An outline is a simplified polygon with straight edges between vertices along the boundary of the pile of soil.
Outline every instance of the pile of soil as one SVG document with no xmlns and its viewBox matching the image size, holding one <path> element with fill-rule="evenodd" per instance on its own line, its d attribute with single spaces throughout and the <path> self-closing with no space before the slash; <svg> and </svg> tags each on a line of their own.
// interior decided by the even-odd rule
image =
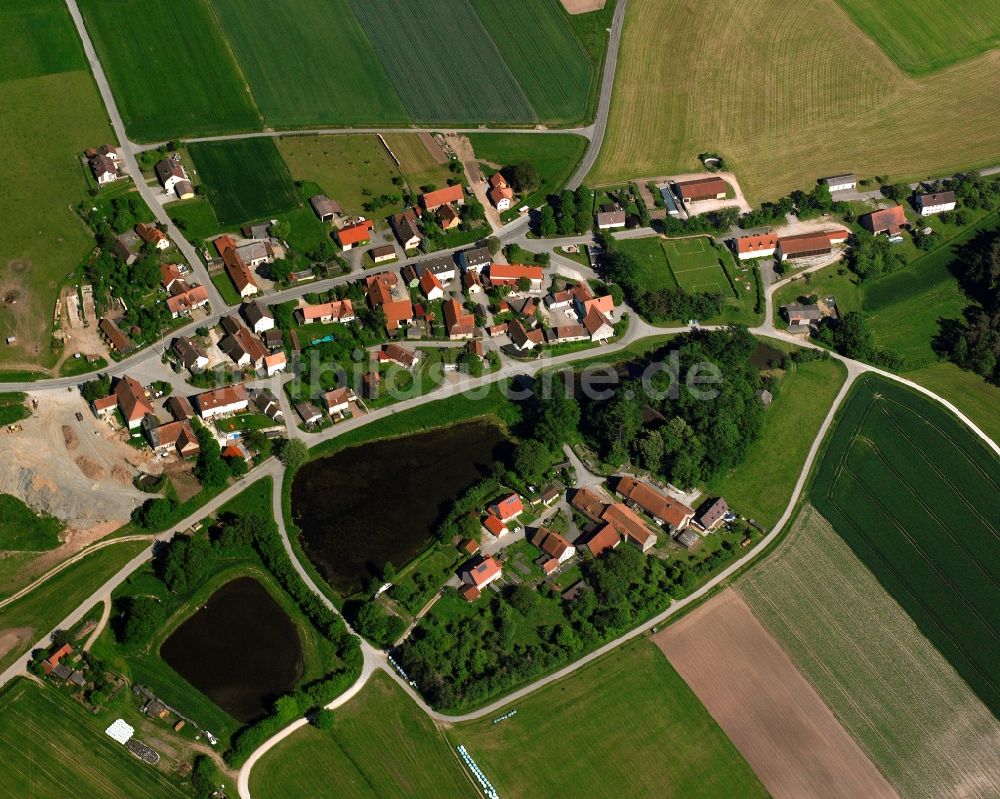
<svg viewBox="0 0 1000 799">
<path fill-rule="evenodd" d="M 73 429 L 68 425 L 62 425 L 62 431 L 65 445 L 68 451 L 74 451 L 79 445 L 79 440 L 77 435 Z"/>
<path fill-rule="evenodd" d="M 92 480 L 102 480 L 106 478 L 106 473 L 105 469 L 95 462 L 85 456 L 80 456 L 76 458 L 75 463 L 88 478 Z"/>
<path fill-rule="evenodd" d="M 132 485 L 132 479 L 128 471 L 123 466 L 116 464 L 112 469 L 112 478 L 114 479 L 123 485 Z"/>
</svg>

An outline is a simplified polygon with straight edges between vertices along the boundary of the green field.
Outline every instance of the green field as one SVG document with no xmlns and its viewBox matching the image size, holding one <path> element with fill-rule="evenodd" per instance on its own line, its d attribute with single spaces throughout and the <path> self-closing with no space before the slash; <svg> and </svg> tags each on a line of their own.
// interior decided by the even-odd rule
<svg viewBox="0 0 1000 799">
<path fill-rule="evenodd" d="M 98 0 L 81 0 L 79 5 L 131 138 L 140 141 L 156 141 L 172 136 L 202 135 L 259 128 L 261 117 L 208 0 L 125 0 L 113 4 Z"/>
<path fill-rule="evenodd" d="M 312 727 L 303 728 L 274 748 L 257 764 L 251 774 L 250 786 L 253 796 L 262 799 L 282 799 L 291 796 L 301 799 L 335 796 L 339 799 L 367 799 L 404 796 L 416 799 L 437 799 L 441 797 L 474 797 L 476 792 L 444 736 L 431 720 L 389 677 L 377 672 L 356 698 L 334 712 L 336 723 L 333 732 L 322 732 Z"/>
<path fill-rule="evenodd" d="M 468 0 L 426 0 L 418 4 L 401 0 L 350 0 L 351 6 L 386 68 L 404 105 L 414 120 L 432 123 L 469 123 L 482 120 L 511 123 L 535 122 L 537 118 L 528 100 Z"/>
<path fill-rule="evenodd" d="M 541 121 L 564 124 L 585 120 L 591 84 L 596 78 L 586 53 L 567 22 L 567 16 L 557 0 L 536 0 L 532 2 L 508 3 L 498 0 L 472 0 L 472 4 L 521 85 Z"/>
<path fill-rule="evenodd" d="M 0 795 L 20 799 L 44 799 L 61 796 L 77 796 L 89 799 L 168 799 L 190 797 L 166 776 L 162 769 L 141 763 L 125 749 L 104 734 L 104 724 L 90 716 L 81 706 L 51 687 L 42 687 L 23 679 L 15 682 L 0 696 L 0 742 L 4 755 L 3 767 L 0 771 Z"/>
<path fill-rule="evenodd" d="M 454 744 L 464 745 L 502 797 L 521 798 L 568 796 L 682 797 L 686 799 L 767 796 L 765 789 L 728 739 L 659 650 L 646 639 L 627 644 L 603 658 L 513 704 L 518 714 L 494 726 L 492 718 L 456 725 L 448 732 Z"/>
<path fill-rule="evenodd" d="M 995 442 L 1000 443 L 1000 388 L 987 382 L 977 374 L 971 371 L 961 369 L 952 362 L 941 362 L 906 374 L 907 378 L 931 390 L 941 397 L 951 402 L 964 413 Z"/>
<path fill-rule="evenodd" d="M 50 516 L 42 516 L 37 514 L 16 497 L 6 494 L 0 494 L 0 550 L 31 551 L 47 551 L 59 545 L 59 534 L 64 526 L 56 519 Z"/>
<path fill-rule="evenodd" d="M 0 338 L 16 336 L 17 344 L 0 348 L 0 367 L 35 371 L 32 367 L 54 365 L 55 356 L 50 347 L 53 308 L 60 291 L 93 246 L 93 239 L 72 209 L 87 193 L 86 167 L 80 161 L 85 148 L 113 141 L 113 135 L 66 5 L 58 0 L 30 0 L 26 4 L 0 3 L 0 18 L 6 37 L 0 73 L 0 138 L 3 143 L 7 175 L 0 197 L 0 218 L 4 219 L 0 245 L 0 294 L 17 293 L 17 303 L 0 307 Z"/>
<path fill-rule="evenodd" d="M 846 376 L 846 369 L 840 362 L 833 359 L 794 364 L 781 381 L 778 392 L 767 410 L 760 437 L 751 447 L 743 463 L 708 486 L 711 494 L 724 496 L 731 507 L 770 528 L 780 517 L 789 501 L 811 445 Z"/>
<path fill-rule="evenodd" d="M 236 54 L 267 124 L 273 127 L 293 127 L 311 124 L 355 125 L 376 123 L 399 124 L 408 122 L 409 118 L 383 66 L 346 0 L 293 0 L 277 4 L 261 3 L 250 0 L 211 0 L 211 4 Z"/>
<path fill-rule="evenodd" d="M 170 217 L 189 240 L 205 239 L 219 232 L 221 228 L 211 204 L 208 200 L 201 198 L 195 198 L 190 200 L 172 202 L 165 207 Z"/>
<path fill-rule="evenodd" d="M 732 293 L 727 279 L 718 259 L 718 254 L 708 238 L 666 240 L 663 244 L 664 252 L 677 284 L 690 293 L 720 293 L 727 296 Z"/>
<path fill-rule="evenodd" d="M 450 171 L 448 163 L 440 164 L 433 157 L 419 135 L 410 133 L 386 133 L 383 137 L 399 162 L 399 171 L 413 192 L 418 192 L 423 185 L 433 185 L 439 187 L 445 186 L 449 178 L 454 178 L 455 174 Z"/>
<path fill-rule="evenodd" d="M 8 425 L 22 420 L 29 417 L 31 414 L 27 404 L 27 395 L 22 392 L 2 392 L 0 395 L 0 425 Z"/>
<path fill-rule="evenodd" d="M 547 195 L 560 191 L 572 175 L 586 151 L 587 139 L 572 134 L 469 133 L 468 137 L 478 159 L 503 167 L 524 161 L 532 163 L 538 172 L 540 183 L 538 189 L 526 197 L 519 197 L 517 204 L 535 208 L 543 203 Z"/>
<path fill-rule="evenodd" d="M 1000 775 L 993 752 L 1000 729 L 1000 724 L 815 508 L 806 505 L 780 548 L 740 580 L 737 588 L 757 616 L 771 632 L 835 714 L 904 798 L 962 796 L 964 785 L 976 785 L 973 796 L 995 795 L 1000 789 Z"/>
<path fill-rule="evenodd" d="M 811 492 L 814 504 L 930 640 L 995 714 L 1000 708 L 1000 527 L 994 511 L 1000 501 L 1000 461 L 977 437 L 935 403 L 895 383 L 868 374 L 858 381 L 832 432 Z"/>
<path fill-rule="evenodd" d="M 958 170 L 993 165 L 1000 150 L 1000 127 L 996 123 L 996 97 L 1000 92 L 999 53 L 993 51 L 917 79 L 907 75 L 831 0 L 785 4 L 740 0 L 710 0 L 698 3 L 633 0 L 628 3 L 607 133 L 598 161 L 588 178 L 592 185 L 699 170 L 698 153 L 710 150 L 723 154 L 751 204 L 778 197 L 793 189 L 808 188 L 817 177 L 849 168 L 859 176 L 887 175 L 889 182 L 951 174 Z M 898 35 L 923 52 L 926 45 L 912 35 L 923 19 L 934 19 L 946 5 L 954 9 L 950 18 L 997 17 L 996 3 L 951 3 L 941 0 L 908 3 L 898 0 L 881 5 Z M 956 25 L 950 22 L 923 32 L 946 41 L 949 52 Z M 879 0 L 856 0 L 859 7 L 874 8 Z M 845 59 L 850 59 L 850 80 L 844 80 Z M 981 29 L 996 35 L 996 22 Z"/>
<path fill-rule="evenodd" d="M 663 240 L 656 236 L 633 239 L 625 239 L 617 242 L 616 246 L 633 257 L 639 265 L 640 273 L 636 282 L 650 291 L 678 288 L 678 284 L 667 258 Z"/>
<path fill-rule="evenodd" d="M 299 206 L 299 198 L 286 165 L 272 138 L 253 138 L 220 142 L 190 144 L 189 149 L 219 223 L 224 227 L 264 219 Z"/>
<path fill-rule="evenodd" d="M 912 75 L 924 74 L 984 52 L 1000 44 L 1000 5 L 988 2 L 955 2 L 951 0 L 921 0 L 915 3 L 902 0 L 837 0 L 838 4 L 849 14 L 857 26 L 870 36 L 901 69 Z"/>
</svg>

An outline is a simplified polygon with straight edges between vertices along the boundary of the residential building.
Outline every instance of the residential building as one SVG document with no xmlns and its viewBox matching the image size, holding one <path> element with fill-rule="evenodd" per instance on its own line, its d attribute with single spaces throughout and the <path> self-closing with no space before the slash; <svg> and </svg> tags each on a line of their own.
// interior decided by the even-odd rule
<svg viewBox="0 0 1000 799">
<path fill-rule="evenodd" d="M 444 296 L 444 292 L 442 284 L 435 274 L 429 270 L 425 270 L 420 277 L 419 284 L 421 289 L 428 301 L 432 301 L 440 299 Z"/>
<path fill-rule="evenodd" d="M 176 191 L 179 182 L 190 182 L 186 171 L 181 163 L 179 155 L 173 154 L 158 162 L 154 167 L 154 171 L 157 178 L 166 193 L 180 193 Z"/>
<path fill-rule="evenodd" d="M 161 286 L 170 294 L 175 294 L 185 292 L 189 287 L 186 282 L 179 266 L 171 263 L 172 264 L 161 264 L 160 268 L 161 274 Z"/>
<path fill-rule="evenodd" d="M 94 413 L 97 417 L 102 418 L 106 416 L 112 411 L 117 408 L 117 397 L 113 393 L 108 396 L 96 399 L 90 403 Z"/>
<path fill-rule="evenodd" d="M 370 251 L 373 263 L 377 264 L 393 260 L 397 257 L 395 248 L 392 244 L 372 248 Z"/>
<path fill-rule="evenodd" d="M 469 270 L 463 273 L 462 278 L 462 283 L 463 289 L 471 295 L 479 294 L 483 292 L 482 280 L 481 276 L 478 272 Z"/>
<path fill-rule="evenodd" d="M 599 521 L 602 517 L 606 507 L 606 504 L 600 496 L 591 490 L 586 488 L 582 488 L 575 491 L 570 503 L 573 508 L 577 510 L 592 521 Z"/>
<path fill-rule="evenodd" d="M 540 291 L 544 277 L 544 272 L 542 266 L 492 263 L 489 268 L 489 279 L 492 286 L 509 286 L 516 289 L 519 280 L 526 278 L 530 283 L 530 291 Z"/>
<path fill-rule="evenodd" d="M 400 292 L 401 297 L 397 298 L 399 278 L 395 272 L 383 272 L 366 278 L 367 300 L 374 311 L 381 306 L 386 318 L 386 328 L 389 333 L 394 333 L 402 326 L 412 322 L 414 314 L 412 304 L 408 298 Z"/>
<path fill-rule="evenodd" d="M 530 351 L 536 347 L 541 346 L 544 342 L 544 332 L 540 329 L 527 330 L 520 319 L 515 318 L 508 322 L 506 328 L 506 332 L 514 349 L 520 352 Z"/>
<path fill-rule="evenodd" d="M 921 215 L 925 216 L 955 210 L 957 203 L 957 199 L 954 191 L 945 191 L 941 192 L 918 194 L 915 198 L 915 203 Z"/>
<path fill-rule="evenodd" d="M 322 412 L 317 406 L 310 402 L 295 403 L 295 410 L 306 426 L 313 426 L 321 423 L 323 416 Z"/>
<path fill-rule="evenodd" d="M 152 449 L 158 454 L 173 451 L 183 458 L 195 457 L 200 451 L 200 445 L 189 420 L 179 420 L 160 425 L 153 416 L 148 418 L 152 421 L 143 424 L 145 435 Z"/>
<path fill-rule="evenodd" d="M 491 505 L 489 509 L 499 520 L 505 523 L 516 518 L 522 514 L 524 509 L 521 497 L 516 493 L 512 493 L 507 496 L 498 500 Z"/>
<path fill-rule="evenodd" d="M 424 237 L 419 228 L 416 214 L 413 209 L 408 208 L 403 211 L 392 216 L 390 220 L 391 227 L 404 250 L 410 250 L 420 247 Z"/>
<path fill-rule="evenodd" d="M 479 247 L 461 251 L 458 256 L 462 271 L 479 273 L 491 264 L 492 259 L 488 247 Z"/>
<path fill-rule="evenodd" d="M 275 255 L 274 249 L 272 245 L 269 241 L 250 241 L 237 245 L 236 251 L 241 261 L 247 265 L 252 270 L 264 264 L 273 262 Z"/>
<path fill-rule="evenodd" d="M 173 318 L 178 318 L 182 315 L 186 315 L 196 308 L 208 305 L 209 300 L 207 291 L 204 286 L 196 285 L 187 290 L 167 298 L 166 305 Z"/>
<path fill-rule="evenodd" d="M 224 264 L 227 274 L 242 298 L 259 293 L 259 287 L 251 270 L 239 255 L 235 241 L 230 235 L 226 234 L 215 239 L 214 244 Z"/>
<path fill-rule="evenodd" d="M 451 230 L 456 228 L 461 224 L 461 219 L 460 215 L 451 204 L 446 204 L 439 207 L 436 213 L 440 224 L 443 230 Z"/>
<path fill-rule="evenodd" d="M 240 311 L 247 324 L 254 333 L 260 334 L 275 327 L 275 323 L 273 315 L 268 305 L 263 302 L 256 300 L 244 303 L 241 307 Z"/>
<path fill-rule="evenodd" d="M 269 350 L 274 351 L 280 349 L 284 346 L 284 335 L 281 329 L 274 328 L 267 330 L 260 334 L 262 341 Z"/>
<path fill-rule="evenodd" d="M 117 382 L 113 390 L 117 403 L 118 408 L 127 426 L 131 430 L 140 426 L 144 417 L 148 415 L 155 416 L 154 411 L 146 396 L 145 390 L 137 380 L 127 375 L 123 375 Z"/>
<path fill-rule="evenodd" d="M 591 307 L 584 319 L 583 324 L 591 340 L 598 343 L 608 340 L 614 336 L 614 327 L 604 314 L 599 311 L 597 307 Z"/>
<path fill-rule="evenodd" d="M 547 333 L 547 339 L 549 344 L 566 343 L 589 340 L 589 335 L 584 327 L 579 324 L 570 324 L 568 325 L 558 325 L 550 329 Z"/>
<path fill-rule="evenodd" d="M 841 229 L 819 232 L 814 232 L 782 237 L 777 240 L 776 256 L 779 261 L 783 261 L 793 258 L 801 258 L 832 253 L 834 245 L 845 242 L 849 236 L 849 232 Z"/>
<path fill-rule="evenodd" d="M 198 372 L 208 367 L 209 359 L 205 351 L 188 336 L 179 336 L 172 341 L 171 349 L 183 366 L 192 372 Z"/>
<path fill-rule="evenodd" d="M 486 557 L 470 565 L 463 574 L 462 578 L 464 583 L 475 587 L 481 590 L 498 579 L 502 576 L 502 570 L 498 561 L 492 557 Z"/>
<path fill-rule="evenodd" d="M 828 187 L 830 192 L 849 190 L 854 189 L 858 183 L 855 175 L 850 173 L 844 174 L 821 178 L 820 182 Z"/>
<path fill-rule="evenodd" d="M 266 388 L 263 388 L 252 391 L 250 396 L 251 400 L 260 412 L 277 422 L 283 420 L 283 413 L 278 399 L 270 389 Z"/>
<path fill-rule="evenodd" d="M 421 204 L 425 210 L 431 212 L 435 211 L 443 205 L 448 204 L 455 204 L 460 205 L 464 204 L 464 188 L 460 185 L 453 185 L 423 194 L 420 199 Z"/>
<path fill-rule="evenodd" d="M 699 510 L 695 520 L 704 530 L 713 530 L 721 524 L 729 512 L 729 508 L 724 498 L 720 497 L 714 497 L 704 503 Z"/>
<path fill-rule="evenodd" d="M 444 255 L 428 258 L 416 264 L 415 267 L 416 276 L 418 279 L 427 271 L 432 272 L 444 286 L 456 278 L 457 274 L 457 268 L 453 257 L 449 255 Z"/>
<path fill-rule="evenodd" d="M 223 415 L 243 412 L 249 408 L 249 400 L 246 388 L 241 383 L 230 386 L 208 391 L 195 395 L 194 402 L 201 417 L 206 420 Z"/>
<path fill-rule="evenodd" d="M 322 194 L 311 196 L 309 202 L 314 212 L 321 221 L 328 222 L 335 222 L 343 213 L 341 205 L 337 202 Z"/>
<path fill-rule="evenodd" d="M 491 203 L 500 211 L 508 210 L 511 206 L 515 195 L 513 190 L 501 173 L 497 172 L 492 175 L 489 180 L 490 188 L 488 192 L 488 197 Z"/>
<path fill-rule="evenodd" d="M 599 230 L 620 229 L 625 227 L 627 220 L 625 210 L 615 210 L 613 211 L 602 211 L 597 214 L 597 225 Z"/>
<path fill-rule="evenodd" d="M 268 350 L 234 314 L 221 318 L 220 323 L 227 335 L 223 336 L 218 345 L 220 349 L 234 361 L 239 367 L 251 366 L 255 369 L 261 368 L 265 357 L 269 355 Z"/>
<path fill-rule="evenodd" d="M 465 310 L 458 301 L 453 298 L 444 302 L 442 310 L 445 325 L 449 338 L 453 340 L 473 337 L 475 329 L 475 318 L 473 314 Z"/>
<path fill-rule="evenodd" d="M 531 539 L 532 544 L 559 564 L 563 564 L 576 554 L 576 547 L 559 533 L 544 527 L 539 527 Z"/>
<path fill-rule="evenodd" d="M 343 414 L 350 410 L 350 404 L 357 399 L 353 391 L 347 387 L 342 387 L 325 392 L 322 396 L 322 401 L 328 412 L 331 416 L 335 414 Z"/>
<path fill-rule="evenodd" d="M 777 233 L 766 233 L 741 236 L 734 240 L 736 255 L 741 260 L 747 260 L 771 256 L 775 253 L 778 241 Z"/>
<path fill-rule="evenodd" d="M 490 513 L 485 516 L 482 524 L 483 528 L 494 537 L 499 538 L 506 534 L 510 531 L 502 521 L 494 515 Z"/>
<path fill-rule="evenodd" d="M 95 179 L 99 185 L 106 185 L 114 182 L 125 175 L 120 166 L 120 160 L 117 156 L 117 150 L 109 148 L 115 152 L 115 158 L 108 155 L 102 154 L 97 151 L 88 151 L 88 159 L 88 164 Z M 90 152 L 94 155 L 89 155 Z"/>
<path fill-rule="evenodd" d="M 195 414 L 194 410 L 190 402 L 185 396 L 179 395 L 173 395 L 166 400 L 165 405 L 166 410 L 170 413 L 174 420 L 181 421 L 192 418 Z"/>
<path fill-rule="evenodd" d="M 286 370 L 287 366 L 287 359 L 283 350 L 264 356 L 263 363 L 267 376 L 270 377 L 278 373 Z"/>
<path fill-rule="evenodd" d="M 897 234 L 901 228 L 908 225 L 903 207 L 897 205 L 889 208 L 878 210 L 858 217 L 860 224 L 875 235 L 885 233 L 891 236 Z"/>
<path fill-rule="evenodd" d="M 171 244 L 169 239 L 164 232 L 154 225 L 150 225 L 140 222 L 135 225 L 134 230 L 139 237 L 145 244 L 149 244 L 160 250 L 164 250 L 169 248 Z"/>
<path fill-rule="evenodd" d="M 675 182 L 674 187 L 683 204 L 688 205 L 692 203 L 710 200 L 724 200 L 730 188 L 728 183 L 720 177 L 714 176 L 686 181 Z"/>
<path fill-rule="evenodd" d="M 620 479 L 616 490 L 623 498 L 627 506 L 640 509 L 657 521 L 676 531 L 687 526 L 694 516 L 694 510 L 674 498 L 656 491 L 650 484 L 625 476 Z"/>
<path fill-rule="evenodd" d="M 644 553 L 648 552 L 656 543 L 656 535 L 637 514 L 623 503 L 615 503 L 606 507 L 601 519 L 611 525 L 628 541 L 638 547 Z"/>
<path fill-rule="evenodd" d="M 595 531 L 587 541 L 587 546 L 589 550 L 594 557 L 598 557 L 615 548 L 621 543 L 621 537 L 615 526 L 609 523 L 605 523 Z"/>
<path fill-rule="evenodd" d="M 374 228 L 374 221 L 366 219 L 352 224 L 347 225 L 339 229 L 335 232 L 335 236 L 343 251 L 347 251 L 353 248 L 355 245 L 364 244 L 370 241 L 371 233 Z"/>
<path fill-rule="evenodd" d="M 380 363 L 393 363 L 405 369 L 410 370 L 415 366 L 418 361 L 418 355 L 394 343 L 390 343 L 383 346 L 377 357 Z"/>
<path fill-rule="evenodd" d="M 307 304 L 295 310 L 302 324 L 307 324 L 315 322 L 327 323 L 334 322 L 345 323 L 355 321 L 356 317 L 353 308 L 353 302 L 349 299 L 313 305 Z"/>
</svg>

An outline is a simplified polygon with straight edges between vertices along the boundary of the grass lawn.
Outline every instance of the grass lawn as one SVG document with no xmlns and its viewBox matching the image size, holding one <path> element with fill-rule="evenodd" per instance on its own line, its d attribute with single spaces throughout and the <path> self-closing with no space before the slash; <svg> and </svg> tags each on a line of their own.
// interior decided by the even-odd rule
<svg viewBox="0 0 1000 799">
<path fill-rule="evenodd" d="M 374 135 L 333 135 L 329 136 L 291 136 L 278 139 L 277 146 L 294 180 L 314 182 L 326 195 L 339 202 L 347 214 L 369 214 L 363 211 L 363 204 L 371 197 L 400 191 L 392 184 L 392 178 L 400 175 L 383 147 Z M 387 206 L 380 212 L 385 213 L 400 209 Z"/>
<path fill-rule="evenodd" d="M 996 442 L 1000 442 L 1000 388 L 989 383 L 974 372 L 963 370 L 952 362 L 941 362 L 904 374 L 907 378 L 933 391 L 943 398 L 951 402 Z"/>
<path fill-rule="evenodd" d="M 641 272 L 638 282 L 649 291 L 677 288 L 678 284 L 667 258 L 663 240 L 656 236 L 643 238 L 622 240 L 616 243 L 616 247 L 632 256 L 640 266 Z"/>
<path fill-rule="evenodd" d="M 272 127 L 283 128 L 315 124 L 352 125 L 371 123 L 401 124 L 408 122 L 409 118 L 382 64 L 346 0 L 295 0 L 278 4 L 261 4 L 252 0 L 209 0 L 219 22 L 229 39 L 267 124 Z"/>
<path fill-rule="evenodd" d="M 108 368 L 108 363 L 106 359 L 102 357 L 98 357 L 97 361 L 92 363 L 83 357 L 78 358 L 69 358 L 63 362 L 59 369 L 59 375 L 62 377 L 70 377 L 82 375 L 94 371 Z"/>
<path fill-rule="evenodd" d="M 260 115 L 223 32 L 207 0 L 125 0 L 113 4 L 97 0 L 82 0 L 79 5 L 132 140 L 155 141 L 174 136 L 202 135 L 260 128 Z"/>
<path fill-rule="evenodd" d="M 1000 525 L 989 509 L 996 507 L 1000 493 L 1000 461 L 980 440 L 939 405 L 895 383 L 867 374 L 858 381 L 831 434 L 811 490 L 811 501 L 940 652 L 995 714 L 1000 707 L 1000 636 L 997 631 L 1000 618 Z"/>
<path fill-rule="evenodd" d="M 718 254 L 708 238 L 694 238 L 663 241 L 662 245 L 666 258 L 677 284 L 690 293 L 719 293 L 730 296 L 732 290 L 719 262 Z"/>
<path fill-rule="evenodd" d="M 302 797 L 336 796 L 340 799 L 403 796 L 425 799 L 472 796 L 476 793 L 446 738 L 431 720 L 387 675 L 376 673 L 356 698 L 334 712 L 336 721 L 332 732 L 322 732 L 310 726 L 301 729 L 269 752 L 251 771 L 250 788 L 254 796 L 269 799 L 291 796 Z"/>
<path fill-rule="evenodd" d="M 992 164 L 1000 147 L 994 99 L 1000 91 L 1000 72 L 995 51 L 916 79 L 904 74 L 833 0 L 789 4 L 760 4 L 751 0 L 715 0 L 691 5 L 650 0 L 629 2 L 618 63 L 607 136 L 589 180 L 595 184 L 701 169 L 696 155 L 710 149 L 723 154 L 751 203 L 775 198 L 794 188 L 808 188 L 816 177 L 849 168 L 859 175 L 886 175 L 891 182 L 906 178 L 919 179 Z M 892 20 L 896 33 L 924 53 L 925 44 L 909 33 L 944 7 L 954 8 L 947 19 L 976 19 L 961 5 L 934 0 L 915 16 L 909 4 L 904 18 L 894 11 L 902 1 L 886 3 L 878 16 Z M 927 34 L 950 42 L 956 26 L 950 22 Z M 851 78 L 844 81 L 844 56 L 849 53 Z M 857 6 L 870 10 L 876 2 L 857 0 Z M 995 24 L 980 29 L 995 33 Z M 932 109 L 949 108 L 945 116 Z"/>
<path fill-rule="evenodd" d="M 167 213 L 174 222 L 189 240 L 204 240 L 218 233 L 222 230 L 211 204 L 207 199 L 196 198 L 189 200 L 172 202 L 166 206 Z"/>
<path fill-rule="evenodd" d="M 44 551 L 52 549 L 59 545 L 59 534 L 64 527 L 55 517 L 38 515 L 18 498 L 7 494 L 0 494 L 0 550 L 35 551 Z"/>
<path fill-rule="evenodd" d="M 767 795 L 754 773 L 663 655 L 645 639 L 627 644 L 570 676 L 536 692 L 510 706 L 518 714 L 494 726 L 490 718 L 456 725 L 447 731 L 454 745 L 464 745 L 502 797 L 574 796 L 683 797 L 690 799 L 726 796 L 763 797 Z M 611 755 L 601 756 L 595 742 L 628 741 Z M 567 756 L 553 758 L 553 745 Z"/>
<path fill-rule="evenodd" d="M 218 142 L 189 144 L 189 150 L 198 170 L 217 219 L 224 226 L 256 221 L 298 207 L 299 199 L 287 167 L 271 137 Z"/>
<path fill-rule="evenodd" d="M 0 194 L 0 218 L 4 219 L 0 245 L 0 293 L 18 292 L 17 305 L 6 307 L 0 317 L 0 337 L 17 336 L 17 344 L 0 348 L 0 366 L 52 365 L 56 359 L 49 345 L 54 306 L 63 285 L 68 282 L 93 246 L 93 237 L 71 207 L 86 197 L 87 181 L 81 159 L 84 148 L 114 140 L 92 76 L 85 67 L 68 72 L 0 80 L 0 138 L 3 142 L 9 175 Z M 56 11 L 41 13 L 49 3 L 35 3 L 39 16 L 6 11 L 0 17 L 17 28 L 33 19 L 48 26 L 40 40 L 77 37 L 64 6 L 56 3 Z M 39 47 L 36 66 L 68 66 L 69 56 L 53 40 L 51 54 L 45 55 Z M 14 48 L 21 48 L 25 57 L 31 56 L 24 41 L 7 38 Z M 4 69 L 14 61 L 4 58 Z"/>
<path fill-rule="evenodd" d="M 118 543 L 93 552 L 85 558 L 62 571 L 22 598 L 0 610 L 0 629 L 27 628 L 31 632 L 12 650 L 0 658 L 0 669 L 8 667 L 23 654 L 23 650 L 54 628 L 71 612 L 130 560 L 149 546 L 146 542 L 132 542 Z"/>
<path fill-rule="evenodd" d="M 211 279 L 213 284 L 219 291 L 224 301 L 230 305 L 237 305 L 241 303 L 241 298 L 234 286 L 227 273 L 223 271 L 212 275 Z"/>
<path fill-rule="evenodd" d="M 846 369 L 840 362 L 832 359 L 796 364 L 783 378 L 776 396 L 767 410 L 761 435 L 750 449 L 744 462 L 708 486 L 710 493 L 724 496 L 731 507 L 769 528 L 778 520 L 788 503 L 812 442 L 846 376 Z"/>
<path fill-rule="evenodd" d="M 570 134 L 471 133 L 467 135 L 478 159 L 503 167 L 525 161 L 533 164 L 540 178 L 539 187 L 531 194 L 525 197 L 518 197 L 516 205 L 540 206 L 548 195 L 560 191 L 572 175 L 586 151 L 587 141 L 582 137 Z M 508 214 L 516 216 L 516 212 L 505 212 L 504 218 L 508 219 Z"/>
<path fill-rule="evenodd" d="M 997 769 L 984 765 L 993 761 L 991 741 L 1000 733 L 1000 724 L 815 508 L 806 505 L 781 547 L 739 580 L 739 592 L 845 726 L 904 797 L 953 796 L 953 788 L 981 775 L 980 789 L 997 786 Z M 849 601 L 851 613 L 830 612 Z"/>
<path fill-rule="evenodd" d="M 28 396 L 22 392 L 4 392 L 0 394 L 0 425 L 6 425 L 15 423 L 29 417 L 31 413 L 26 402 Z"/>
<path fill-rule="evenodd" d="M 1000 44 L 1000 6 L 989 3 L 960 4 L 945 0 L 924 0 L 916 5 L 902 0 L 838 0 L 839 5 L 850 15 L 855 24 L 871 37 L 900 68 L 911 75 L 928 73 L 986 51 Z"/>
<path fill-rule="evenodd" d="M 449 170 L 449 164 L 439 164 L 430 153 L 419 135 L 410 133 L 389 133 L 383 135 L 390 148 L 400 162 L 399 170 L 413 192 L 419 192 L 422 185 L 434 185 L 440 188 L 446 185 L 449 178 L 456 176 Z"/>
<path fill-rule="evenodd" d="M 568 124 L 584 120 L 587 116 L 591 85 L 597 80 L 597 73 L 583 47 L 567 22 L 567 16 L 557 0 L 538 0 L 528 3 L 506 3 L 501 0 L 472 0 L 472 4 L 522 87 L 541 121 L 552 124 Z"/>
<path fill-rule="evenodd" d="M 4 767 L 0 771 L 0 795 L 25 799 L 65 795 L 69 784 L 74 795 L 97 799 L 116 799 L 126 795 L 132 799 L 180 799 L 190 796 L 189 791 L 183 790 L 160 768 L 141 763 L 125 749 L 104 734 L 105 722 L 91 717 L 84 708 L 54 688 L 19 679 L 0 695 L 0 744 L 4 752 Z"/>
<path fill-rule="evenodd" d="M 476 122 L 526 123 L 536 122 L 537 117 L 529 101 L 468 0 L 425 0 L 419 4 L 400 0 L 348 0 L 414 121 L 467 123 Z"/>
<path fill-rule="evenodd" d="M 834 264 L 793 281 L 776 290 L 773 297 L 774 319 L 776 325 L 783 328 L 788 326 L 779 309 L 784 305 L 799 301 L 799 297 L 805 297 L 815 294 L 822 297 L 833 296 L 836 300 L 837 307 L 841 315 L 854 311 L 862 311 L 862 288 L 857 281 L 857 277 L 842 264 Z"/>
</svg>

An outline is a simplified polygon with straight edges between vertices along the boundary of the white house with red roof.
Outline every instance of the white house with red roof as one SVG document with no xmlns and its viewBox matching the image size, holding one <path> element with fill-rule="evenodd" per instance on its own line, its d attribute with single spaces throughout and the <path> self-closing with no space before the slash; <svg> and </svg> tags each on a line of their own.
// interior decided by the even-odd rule
<svg viewBox="0 0 1000 799">
<path fill-rule="evenodd" d="M 498 579 L 502 576 L 502 569 L 500 563 L 491 556 L 479 560 L 470 565 L 462 575 L 462 579 L 465 584 L 481 590 Z"/>
<path fill-rule="evenodd" d="M 524 510 L 523 502 L 520 496 L 516 492 L 498 500 L 489 506 L 489 511 L 501 521 L 505 524 L 521 515 Z"/>
</svg>

